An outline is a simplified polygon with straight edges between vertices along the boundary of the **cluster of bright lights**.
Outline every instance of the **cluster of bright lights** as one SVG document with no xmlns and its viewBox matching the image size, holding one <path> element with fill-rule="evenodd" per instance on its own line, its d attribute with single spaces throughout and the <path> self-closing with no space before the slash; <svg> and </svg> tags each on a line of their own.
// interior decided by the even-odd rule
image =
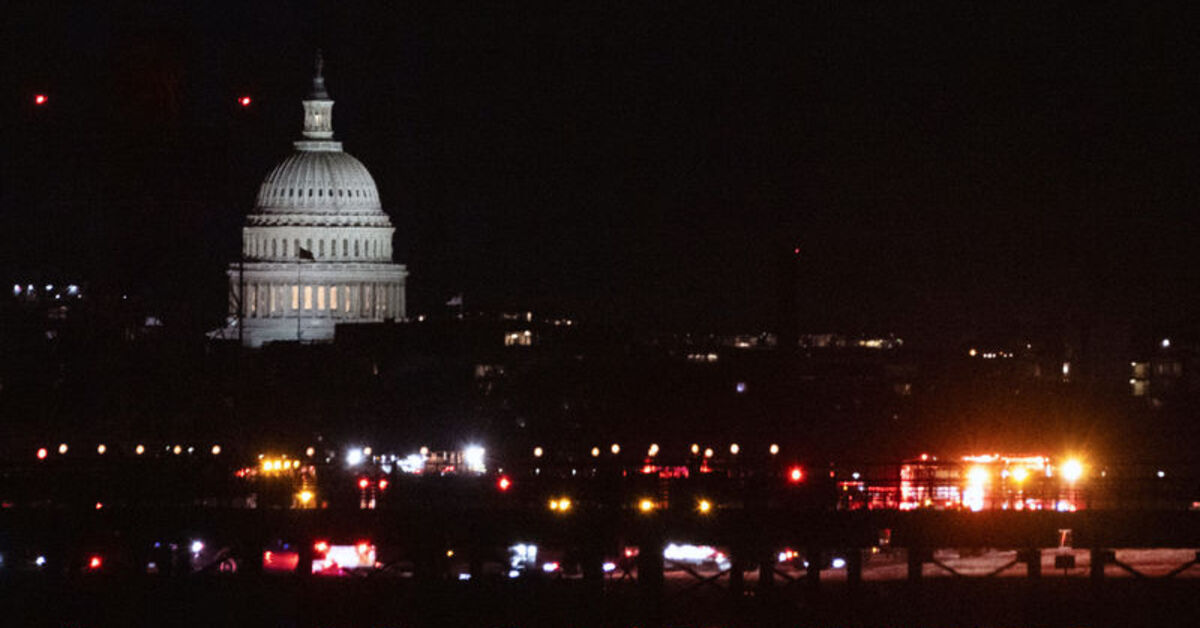
<svg viewBox="0 0 1200 628">
<path fill-rule="evenodd" d="M 566 497 L 551 498 L 548 503 L 548 508 L 552 511 L 560 513 L 565 513 L 571 510 L 573 504 L 570 498 Z"/>
<path fill-rule="evenodd" d="M 300 469 L 301 461 L 297 460 L 290 460 L 285 457 L 275 459 L 271 459 L 265 458 L 260 461 L 260 470 L 264 473 L 268 474 L 296 469 Z"/>
</svg>

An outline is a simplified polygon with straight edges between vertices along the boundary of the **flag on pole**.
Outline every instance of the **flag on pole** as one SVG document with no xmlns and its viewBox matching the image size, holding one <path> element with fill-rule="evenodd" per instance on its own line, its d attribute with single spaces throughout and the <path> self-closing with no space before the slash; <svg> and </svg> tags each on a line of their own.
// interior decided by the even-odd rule
<svg viewBox="0 0 1200 628">
<path fill-rule="evenodd" d="M 459 293 L 446 302 L 446 306 L 456 306 L 461 307 L 463 304 L 463 294 Z"/>
<path fill-rule="evenodd" d="M 303 260 L 314 261 L 315 259 L 313 254 L 310 250 L 300 247 L 298 251 L 298 257 Z"/>
</svg>

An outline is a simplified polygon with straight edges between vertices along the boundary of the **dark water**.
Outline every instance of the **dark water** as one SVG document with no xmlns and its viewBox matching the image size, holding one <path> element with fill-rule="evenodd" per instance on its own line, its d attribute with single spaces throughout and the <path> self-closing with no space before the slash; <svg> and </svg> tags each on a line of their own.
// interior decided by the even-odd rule
<svg viewBox="0 0 1200 628">
<path fill-rule="evenodd" d="M 404 579 L 303 580 L 291 577 L 204 577 L 169 579 L 115 577 L 53 578 L 0 578 L 4 626 L 253 626 L 257 627 L 422 626 L 436 627 L 569 626 L 637 627 L 652 626 L 985 626 L 1027 628 L 1039 626 L 1200 626 L 1200 581 L 1132 579 L 1094 583 L 1084 579 L 1043 580 L 929 579 L 921 583 L 868 583 L 856 591 L 832 584 L 815 593 L 790 584 L 765 593 L 750 591 L 736 599 L 723 587 L 667 588 L 658 600 L 632 582 L 599 584 L 571 581 L 416 582 Z"/>
</svg>

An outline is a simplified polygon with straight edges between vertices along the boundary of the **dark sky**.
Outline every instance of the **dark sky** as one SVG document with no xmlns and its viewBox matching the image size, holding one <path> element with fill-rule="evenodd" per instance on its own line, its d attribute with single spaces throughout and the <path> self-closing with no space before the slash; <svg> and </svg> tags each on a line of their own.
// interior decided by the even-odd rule
<svg viewBox="0 0 1200 628">
<path fill-rule="evenodd" d="M 93 284 L 118 286 L 197 319 L 219 320 L 223 304 L 222 265 L 237 253 L 240 223 L 261 179 L 299 133 L 301 97 L 316 46 L 324 48 L 338 136 L 372 171 L 398 231 L 398 260 L 409 263 L 412 310 L 428 311 L 461 290 L 471 306 L 528 306 L 653 325 L 751 327 L 774 322 L 789 252 L 800 246 L 801 316 L 808 328 L 946 334 L 1117 321 L 1160 328 L 1194 323 L 1197 270 L 1198 44 L 1189 17 L 1170 7 L 1006 1 L 988 9 L 949 2 L 782 3 L 779 7 L 698 8 L 689 3 L 563 3 L 283 3 L 165 2 L 27 3 L 8 9 L 2 25 L 3 173 L 0 276 L 81 275 Z M 253 111 L 238 111 L 232 102 L 242 92 L 255 97 Z M 38 90 L 50 94 L 50 105 L 36 110 L 29 102 Z"/>
</svg>

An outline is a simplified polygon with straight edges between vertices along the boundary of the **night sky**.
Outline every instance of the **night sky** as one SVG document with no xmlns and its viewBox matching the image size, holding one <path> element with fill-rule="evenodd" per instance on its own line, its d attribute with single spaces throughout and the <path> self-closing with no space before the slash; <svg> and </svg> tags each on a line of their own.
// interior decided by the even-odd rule
<svg viewBox="0 0 1200 628">
<path fill-rule="evenodd" d="M 316 47 L 324 49 L 337 136 L 372 172 L 397 230 L 397 260 L 410 265 L 410 313 L 438 311 L 449 296 L 463 291 L 468 307 L 525 307 L 656 327 L 747 329 L 774 325 L 792 248 L 799 246 L 800 317 L 807 329 L 884 332 L 953 339 L 972 334 L 1115 323 L 1158 329 L 1194 324 L 1197 272 L 1198 41 L 1185 16 L 1164 7 L 1005 2 L 988 9 L 952 3 L 864 2 L 756 8 L 741 2 L 714 9 L 682 3 L 522 5 L 518 3 L 283 3 L 166 2 L 20 3 L 0 21 L 3 185 L 0 197 L 0 280 L 83 278 L 89 285 L 134 293 L 181 325 L 212 326 L 224 315 L 224 265 L 238 254 L 241 222 L 264 176 L 300 133 L 302 97 Z M 245 112 L 233 103 L 241 93 L 256 99 Z M 31 105 L 37 92 L 49 94 L 47 107 Z"/>
</svg>

